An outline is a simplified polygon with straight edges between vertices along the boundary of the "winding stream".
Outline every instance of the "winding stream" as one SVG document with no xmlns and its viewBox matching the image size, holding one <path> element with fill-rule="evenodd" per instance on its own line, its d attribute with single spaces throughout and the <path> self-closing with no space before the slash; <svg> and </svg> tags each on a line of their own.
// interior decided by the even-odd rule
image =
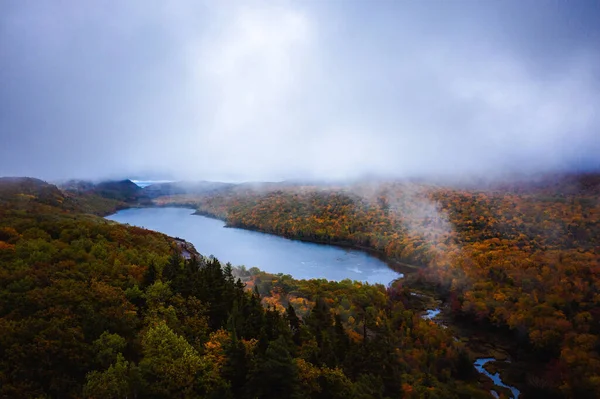
<svg viewBox="0 0 600 399">
<path fill-rule="evenodd" d="M 426 312 L 422 317 L 422 318 L 427 320 L 431 320 L 438 316 L 440 314 L 441 310 L 438 308 L 434 309 L 430 309 L 426 310 Z"/>
<path fill-rule="evenodd" d="M 487 376 L 493 381 L 495 385 L 506 388 L 510 390 L 514 399 L 518 399 L 520 392 L 517 388 L 504 384 L 498 372 L 492 374 L 487 371 L 484 366 L 487 363 L 491 361 L 497 361 L 497 359 L 490 357 L 492 358 L 480 358 L 475 360 L 474 365 L 478 372 Z M 492 393 L 496 398 L 499 397 L 496 391 L 492 390 Z"/>
<path fill-rule="evenodd" d="M 512 386 L 506 385 L 502 380 L 498 372 L 492 374 L 485 369 L 485 364 L 492 361 L 499 361 L 498 359 L 491 357 L 487 357 L 485 358 L 479 358 L 475 360 L 474 365 L 475 369 L 480 373 L 490 378 L 496 386 L 506 388 L 510 390 L 512 394 L 512 399 L 519 399 L 520 391 L 516 388 Z M 421 317 L 426 320 L 430 320 L 435 322 L 441 326 L 445 327 L 434 319 L 442 312 L 438 307 L 433 309 L 427 309 Z M 489 391 L 495 398 L 499 398 L 498 392 L 494 390 Z M 456 337 L 455 340 L 459 340 Z"/>
</svg>

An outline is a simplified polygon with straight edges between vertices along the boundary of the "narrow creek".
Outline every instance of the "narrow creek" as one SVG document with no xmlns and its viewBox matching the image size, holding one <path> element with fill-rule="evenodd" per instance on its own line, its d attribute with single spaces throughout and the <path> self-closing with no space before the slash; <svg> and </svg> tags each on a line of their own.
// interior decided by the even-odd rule
<svg viewBox="0 0 600 399">
<path fill-rule="evenodd" d="M 509 389 L 511 391 L 513 399 L 518 399 L 520 392 L 517 388 L 504 384 L 498 372 L 492 374 L 485 369 L 485 364 L 494 361 L 499 361 L 492 357 L 488 358 L 479 358 L 475 360 L 474 365 L 476 369 L 479 373 L 483 374 L 490 378 L 494 383 L 497 386 Z M 494 389 L 491 392 L 493 396 L 497 398 L 499 397 L 498 393 Z"/>
<path fill-rule="evenodd" d="M 493 357 L 482 357 L 476 359 L 473 364 L 477 372 L 490 378 L 495 385 L 510 390 L 513 399 L 518 399 L 520 395 L 520 391 L 515 387 L 505 384 L 502 380 L 498 371 L 493 374 L 486 370 L 485 365 L 490 362 L 503 362 Z M 426 320 L 430 320 L 444 327 L 447 327 L 437 321 L 436 318 L 441 312 L 441 308 L 434 308 L 430 309 L 426 309 L 425 313 L 421 317 Z M 495 398 L 499 398 L 499 393 L 493 389 L 489 391 Z M 510 360 L 506 360 L 507 363 L 510 363 Z"/>
</svg>

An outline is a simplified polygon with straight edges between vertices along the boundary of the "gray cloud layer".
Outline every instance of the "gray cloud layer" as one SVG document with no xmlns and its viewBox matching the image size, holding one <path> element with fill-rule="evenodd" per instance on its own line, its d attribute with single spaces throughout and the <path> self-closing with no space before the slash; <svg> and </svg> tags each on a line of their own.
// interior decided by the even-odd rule
<svg viewBox="0 0 600 399">
<path fill-rule="evenodd" d="M 600 4 L 596 2 L 308 2 L 88 1 L 7 1 L 0 3 L 0 175 L 33 175 L 45 178 L 125 176 L 239 180 L 282 179 L 296 177 L 355 177 L 366 174 L 396 175 L 457 174 L 523 170 L 532 171 L 600 168 Z"/>
</svg>

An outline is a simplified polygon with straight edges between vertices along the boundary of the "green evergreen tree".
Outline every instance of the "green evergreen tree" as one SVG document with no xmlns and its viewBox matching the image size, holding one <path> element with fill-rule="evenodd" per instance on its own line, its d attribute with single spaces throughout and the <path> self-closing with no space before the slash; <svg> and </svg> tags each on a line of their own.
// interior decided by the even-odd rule
<svg viewBox="0 0 600 399">
<path fill-rule="evenodd" d="M 312 333 L 316 338 L 317 342 L 320 346 L 323 340 L 323 336 L 327 334 L 332 326 L 332 320 L 328 305 L 326 303 L 321 297 L 317 297 L 315 304 L 307 317 L 307 321 L 306 323 Z"/>
<path fill-rule="evenodd" d="M 182 258 L 177 249 L 173 249 L 170 257 L 168 262 L 164 266 L 162 272 L 162 279 L 165 281 L 170 281 L 174 280 L 181 270 L 181 262 Z"/>
<path fill-rule="evenodd" d="M 350 340 L 344 328 L 341 318 L 339 314 L 335 314 L 334 319 L 334 347 L 335 355 L 339 363 L 343 363 L 343 362 L 350 347 Z"/>
<path fill-rule="evenodd" d="M 250 297 L 245 303 L 242 310 L 243 322 L 244 323 L 241 336 L 246 339 L 258 338 L 262 331 L 264 315 L 264 309 L 261 303 L 259 295 L 255 292 L 247 295 Z"/>
<path fill-rule="evenodd" d="M 290 302 L 286 309 L 286 316 L 292 336 L 293 342 L 294 340 L 295 345 L 300 346 L 302 342 L 301 331 L 301 325 L 302 323 L 300 319 L 297 315 L 294 308 Z"/>
<path fill-rule="evenodd" d="M 264 355 L 260 357 L 259 361 L 255 363 L 247 385 L 252 397 L 257 397 L 263 399 L 270 399 L 291 398 L 295 396 L 298 386 L 298 374 L 296 365 L 293 360 L 287 343 L 283 336 L 271 342 L 270 342 Z"/>
<path fill-rule="evenodd" d="M 151 285 L 156 281 L 157 277 L 157 273 L 156 266 L 154 260 L 151 260 L 144 275 L 143 282 L 143 288 L 147 287 Z"/>
<path fill-rule="evenodd" d="M 231 383 L 231 392 L 234 398 L 238 398 L 242 397 L 245 390 L 245 386 L 248 375 L 249 366 L 245 347 L 243 343 L 237 338 L 237 334 L 232 333 L 232 338 L 225 350 L 227 358 L 223 370 L 223 377 Z"/>
</svg>

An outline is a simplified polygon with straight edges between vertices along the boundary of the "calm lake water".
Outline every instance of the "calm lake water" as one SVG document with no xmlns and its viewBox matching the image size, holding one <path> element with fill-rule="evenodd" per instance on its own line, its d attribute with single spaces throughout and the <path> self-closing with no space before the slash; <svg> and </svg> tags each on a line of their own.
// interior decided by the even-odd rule
<svg viewBox="0 0 600 399">
<path fill-rule="evenodd" d="M 193 214 L 194 210 L 182 208 L 133 208 L 120 211 L 106 219 L 142 227 L 185 239 L 193 244 L 202 255 L 213 255 L 223 262 L 230 262 L 235 266 L 244 265 L 248 268 L 255 266 L 267 272 L 289 274 L 298 279 L 322 278 L 339 281 L 345 279 L 357 280 L 372 283 L 380 283 L 386 285 L 402 275 L 392 270 L 382 261 L 361 251 L 347 249 L 326 245 L 309 243 L 291 240 L 272 235 L 235 228 L 225 228 L 223 221 Z"/>
</svg>

